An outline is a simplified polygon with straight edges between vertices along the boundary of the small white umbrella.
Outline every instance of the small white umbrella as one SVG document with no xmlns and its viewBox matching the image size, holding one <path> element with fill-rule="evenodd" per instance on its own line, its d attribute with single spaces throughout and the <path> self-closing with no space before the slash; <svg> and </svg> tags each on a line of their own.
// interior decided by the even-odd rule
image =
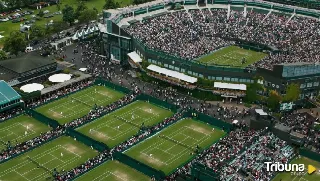
<svg viewBox="0 0 320 181">
<path fill-rule="evenodd" d="M 42 84 L 34 83 L 30 84 L 27 84 L 21 87 L 20 90 L 24 91 L 25 92 L 30 93 L 35 91 L 39 91 L 43 89 L 44 87 Z"/>
<path fill-rule="evenodd" d="M 47 79 L 50 79 L 48 80 L 55 83 L 59 83 L 64 82 L 71 79 L 71 74 L 65 74 L 61 73 L 59 74 L 55 74 L 51 76 Z"/>
<path fill-rule="evenodd" d="M 235 120 L 231 123 L 236 124 L 240 121 L 236 120 Z"/>
<path fill-rule="evenodd" d="M 87 70 L 87 68 L 80 68 L 79 70 L 83 72 Z"/>
</svg>

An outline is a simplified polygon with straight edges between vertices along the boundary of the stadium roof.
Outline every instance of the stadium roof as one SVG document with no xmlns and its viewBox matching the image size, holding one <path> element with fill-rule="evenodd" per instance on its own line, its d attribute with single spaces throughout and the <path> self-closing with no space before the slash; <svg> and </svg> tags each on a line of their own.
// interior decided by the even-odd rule
<svg viewBox="0 0 320 181">
<path fill-rule="evenodd" d="M 142 60 L 140 56 L 134 51 L 130 53 L 128 53 L 128 55 L 135 63 L 139 63 L 143 61 Z"/>
<path fill-rule="evenodd" d="M 152 71 L 166 75 L 172 77 L 176 78 L 180 80 L 182 80 L 186 82 L 193 83 L 197 82 L 197 78 L 189 76 L 179 72 L 170 70 L 168 69 L 162 68 L 155 65 L 150 65 L 146 68 Z"/>
<path fill-rule="evenodd" d="M 23 73 L 31 70 L 36 69 L 40 67 L 54 63 L 55 63 L 55 61 L 47 57 L 43 57 L 39 55 L 35 52 L 31 52 L 19 57 L 14 58 L 1 61 L 0 62 L 0 66 L 4 67 L 4 68 L 8 69 L 17 73 Z"/>
<path fill-rule="evenodd" d="M 1 105 L 5 104 L 14 100 L 20 99 L 21 97 L 15 90 L 4 81 L 2 80 L 0 80 L 0 105 Z"/>
<path fill-rule="evenodd" d="M 214 82 L 214 87 L 217 88 L 229 89 L 234 90 L 246 90 L 246 85 L 244 84 L 236 84 L 228 83 Z"/>
</svg>

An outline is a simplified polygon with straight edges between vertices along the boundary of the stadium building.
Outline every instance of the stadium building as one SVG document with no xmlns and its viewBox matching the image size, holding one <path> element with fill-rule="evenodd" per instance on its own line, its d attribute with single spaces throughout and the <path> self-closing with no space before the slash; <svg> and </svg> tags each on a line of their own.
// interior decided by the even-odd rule
<svg viewBox="0 0 320 181">
<path fill-rule="evenodd" d="M 55 72 L 57 69 L 57 63 L 53 60 L 47 57 L 43 57 L 39 55 L 35 52 L 31 52 L 24 55 L 9 59 L 1 61 L 0 64 L 0 79 L 7 81 L 9 81 L 13 84 L 9 84 L 12 85 L 18 84 L 21 82 L 44 75 L 50 73 Z"/>
<path fill-rule="evenodd" d="M 277 90 L 280 94 L 285 94 L 286 86 L 292 83 L 299 83 L 301 90 L 300 99 L 318 95 L 319 85 L 320 66 L 314 63 L 290 63 L 286 64 L 282 63 L 274 65 L 270 68 L 252 67 L 251 64 L 253 64 L 265 56 L 278 53 L 279 51 L 278 47 L 251 42 L 238 39 L 232 39 L 236 48 L 244 49 L 249 56 L 243 56 L 235 66 L 232 62 L 234 56 L 238 56 L 235 50 L 226 53 L 229 57 L 224 55 L 220 56 L 221 62 L 208 62 L 207 60 L 210 55 L 203 55 L 200 57 L 192 59 L 186 59 L 151 48 L 127 32 L 126 29 L 138 22 L 143 22 L 178 11 L 183 11 L 200 10 L 201 14 L 204 10 L 220 9 L 227 11 L 226 17 L 232 16 L 229 11 L 241 11 L 242 15 L 253 11 L 263 14 L 266 20 L 273 12 L 279 13 L 285 13 L 289 18 L 288 23 L 293 17 L 303 15 L 312 18 L 320 18 L 319 12 L 311 10 L 279 5 L 267 2 L 236 1 L 220 0 L 205 0 L 204 4 L 200 4 L 195 0 L 187 0 L 183 1 L 175 1 L 175 3 L 179 2 L 179 6 L 161 1 L 155 1 L 145 4 L 139 5 L 135 8 L 128 9 L 108 10 L 104 11 L 104 24 L 99 24 L 99 28 L 102 33 L 103 45 L 103 53 L 112 60 L 120 62 L 124 64 L 130 63 L 134 68 L 143 67 L 151 76 L 162 79 L 171 83 L 181 84 L 185 87 L 192 88 L 196 87 L 197 79 L 202 78 L 218 82 L 233 84 L 247 84 L 254 83 L 257 77 L 264 78 L 258 82 L 264 84 L 267 89 Z M 213 53 L 219 54 L 220 49 L 223 51 L 229 47 L 225 46 Z M 169 10 L 170 6 L 179 10 Z M 256 58 L 256 60 L 250 60 L 250 56 Z M 183 75 L 187 75 L 186 79 Z"/>
<path fill-rule="evenodd" d="M 21 100 L 21 96 L 11 87 L 4 81 L 2 80 L 0 80 L 0 112 L 2 112 L 6 110 L 10 109 L 19 105 L 21 105 L 20 98 Z"/>
</svg>

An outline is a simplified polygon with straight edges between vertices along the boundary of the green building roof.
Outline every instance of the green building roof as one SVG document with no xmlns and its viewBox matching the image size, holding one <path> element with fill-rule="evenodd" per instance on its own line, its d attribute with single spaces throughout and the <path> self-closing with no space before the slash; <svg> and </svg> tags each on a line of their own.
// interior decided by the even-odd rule
<svg viewBox="0 0 320 181">
<path fill-rule="evenodd" d="M 21 98 L 21 96 L 10 86 L 4 81 L 2 80 L 0 80 L 0 105 L 2 105 L 10 102 Z"/>
</svg>

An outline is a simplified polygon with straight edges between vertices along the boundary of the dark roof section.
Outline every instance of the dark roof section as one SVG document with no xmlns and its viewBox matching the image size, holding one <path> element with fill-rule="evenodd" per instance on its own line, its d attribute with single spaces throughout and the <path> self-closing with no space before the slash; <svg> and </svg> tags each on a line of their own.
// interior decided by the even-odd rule
<svg viewBox="0 0 320 181">
<path fill-rule="evenodd" d="M 0 105 L 2 105 L 10 102 L 14 100 L 20 99 L 21 97 L 15 90 L 4 81 L 0 80 Z"/>
<path fill-rule="evenodd" d="M 4 68 L 8 69 L 17 73 L 22 73 L 45 66 L 50 64 L 55 63 L 55 61 L 48 57 L 43 57 L 39 55 L 35 52 L 31 52 L 18 57 L 0 61 L 0 66 L 4 67 Z"/>
</svg>

